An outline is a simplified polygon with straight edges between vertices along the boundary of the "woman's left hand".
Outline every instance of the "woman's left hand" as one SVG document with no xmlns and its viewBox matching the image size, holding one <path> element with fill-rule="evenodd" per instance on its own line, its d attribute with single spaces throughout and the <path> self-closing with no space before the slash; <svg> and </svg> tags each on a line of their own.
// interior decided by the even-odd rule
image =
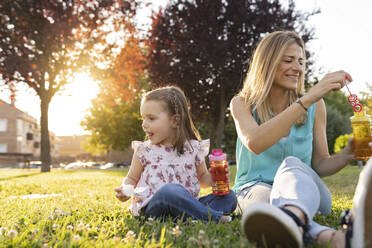
<svg viewBox="0 0 372 248">
<path fill-rule="evenodd" d="M 354 160 L 355 160 L 354 153 L 354 138 L 352 137 L 350 138 L 349 138 L 348 142 L 344 149 L 340 152 L 345 156 L 346 156 L 347 160 L 351 161 Z M 370 144 L 372 145 L 372 143 Z M 372 146 L 371 147 L 372 150 Z"/>
</svg>

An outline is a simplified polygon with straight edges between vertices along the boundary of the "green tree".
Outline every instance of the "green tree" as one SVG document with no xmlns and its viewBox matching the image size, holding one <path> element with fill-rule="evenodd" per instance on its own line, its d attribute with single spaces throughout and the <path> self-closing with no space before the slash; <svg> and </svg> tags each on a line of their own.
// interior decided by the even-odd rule
<svg viewBox="0 0 372 248">
<path fill-rule="evenodd" d="M 149 72 L 151 81 L 156 85 L 175 84 L 182 88 L 190 100 L 192 107 L 193 114 L 198 120 L 208 122 L 210 127 L 211 147 L 219 147 L 222 143 L 222 138 L 227 111 L 227 107 L 231 99 L 242 87 L 242 76 L 246 72 L 248 61 L 254 47 L 264 34 L 280 29 L 297 30 L 302 36 L 305 42 L 312 39 L 314 33 L 305 26 L 306 20 L 315 13 L 300 13 L 296 11 L 294 1 L 289 1 L 288 7 L 282 6 L 279 0 L 267 1 L 237 0 L 197 0 L 193 1 L 173 0 L 165 8 L 154 15 L 152 26 L 148 41 L 149 53 Z"/>
<path fill-rule="evenodd" d="M 327 116 L 327 125 L 326 129 L 328 146 L 330 153 L 335 153 L 335 144 L 336 140 L 339 136 L 347 134 L 351 132 L 350 118 L 353 114 L 353 109 L 348 100 L 348 93 L 347 95 L 341 91 L 333 91 L 328 94 L 323 98 L 326 104 Z"/>
<path fill-rule="evenodd" d="M 327 106 L 330 106 L 337 110 L 342 116 L 349 117 L 353 115 L 353 109 L 349 102 L 348 101 L 348 95 L 346 95 L 341 91 L 332 91 L 324 97 L 324 100 Z"/>
<path fill-rule="evenodd" d="M 327 117 L 327 124 L 326 128 L 328 147 L 330 153 L 334 153 L 334 146 L 336 138 L 340 136 L 341 135 L 347 134 L 351 132 L 351 129 L 349 117 L 347 116 L 342 115 L 340 111 L 333 106 L 329 105 L 326 105 Z"/>
<path fill-rule="evenodd" d="M 40 120 L 41 132 L 41 150 L 42 172 L 50 171 L 51 160 L 48 121 L 48 113 L 49 105 L 54 95 L 63 89 L 65 85 L 71 82 L 74 73 L 84 68 L 85 65 L 89 65 L 89 59 L 94 55 L 105 58 L 106 54 L 112 54 L 112 45 L 106 38 L 108 33 L 122 30 L 126 26 L 131 25 L 130 21 L 135 13 L 136 2 L 129 0 L 112 1 L 108 0 L 95 0 L 87 2 L 82 0 L 1 0 L 0 5 L 0 72 L 5 83 L 24 83 L 34 90 L 40 99 L 41 116 Z M 97 48 L 98 52 L 93 52 L 93 48 Z M 111 25 L 107 26 L 110 21 Z"/>
<path fill-rule="evenodd" d="M 90 152 L 97 154 L 111 150 L 122 151 L 130 145 L 132 140 L 143 140 L 144 136 L 141 126 L 142 123 L 139 112 L 139 106 L 140 102 L 138 97 L 133 103 L 127 103 L 123 102 L 113 105 L 105 103 L 99 99 L 95 99 L 93 102 L 93 106 L 90 108 L 89 113 L 82 122 L 83 127 L 91 132 L 88 142 L 85 146 Z"/>
<path fill-rule="evenodd" d="M 127 38 L 119 54 L 115 57 L 111 59 L 106 67 L 102 68 L 94 67 L 94 74 L 101 80 L 100 91 L 92 106 L 89 113 L 82 122 L 82 126 L 87 130 L 91 132 L 91 136 L 86 146 L 88 150 L 97 153 L 112 150 L 122 151 L 130 145 L 132 140 L 142 140 L 144 136 L 141 125 L 141 119 L 139 113 L 140 98 L 142 93 L 149 85 L 145 69 L 146 63 L 146 58 L 141 40 L 138 38 L 139 34 L 134 27 Z"/>
<path fill-rule="evenodd" d="M 336 138 L 334 145 L 334 153 L 336 153 L 336 154 L 342 151 L 343 148 L 345 148 L 348 142 L 349 138 L 350 138 L 354 135 L 352 134 L 347 134 L 343 135 L 340 135 L 340 136 Z"/>
</svg>

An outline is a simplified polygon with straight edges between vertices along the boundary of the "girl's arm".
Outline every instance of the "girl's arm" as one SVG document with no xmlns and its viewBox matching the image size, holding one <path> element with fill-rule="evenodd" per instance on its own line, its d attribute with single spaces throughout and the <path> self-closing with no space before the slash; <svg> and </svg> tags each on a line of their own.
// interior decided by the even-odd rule
<svg viewBox="0 0 372 248">
<path fill-rule="evenodd" d="M 137 151 L 135 151 L 134 156 L 133 154 L 131 165 L 128 173 L 126 177 L 124 178 L 123 183 L 124 184 L 136 186 L 140 178 L 143 171 L 143 167 L 139 160 L 137 156 Z M 125 201 L 129 199 L 130 197 L 123 194 L 121 187 L 116 187 L 118 188 L 115 188 L 116 193 L 116 197 L 121 201 Z"/>
<path fill-rule="evenodd" d="M 322 177 L 331 175 L 337 172 L 346 166 L 350 162 L 354 159 L 353 157 L 352 140 L 351 138 L 347 145 L 342 152 L 332 156 L 329 155 L 326 133 L 326 111 L 325 104 L 323 100 L 322 100 L 317 103 L 316 112 L 314 123 L 313 140 L 313 145 L 312 166 L 315 171 Z"/>
<path fill-rule="evenodd" d="M 207 169 L 205 161 L 202 162 L 202 163 L 197 166 L 196 165 L 197 175 L 198 179 L 201 186 L 201 187 L 205 188 L 207 187 L 211 187 L 213 183 L 212 177 L 210 173 Z"/>
</svg>

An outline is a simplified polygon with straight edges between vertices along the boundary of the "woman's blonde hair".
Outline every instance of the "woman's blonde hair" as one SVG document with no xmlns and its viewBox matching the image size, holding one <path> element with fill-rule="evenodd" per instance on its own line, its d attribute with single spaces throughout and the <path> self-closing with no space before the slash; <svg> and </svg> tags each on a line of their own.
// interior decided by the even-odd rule
<svg viewBox="0 0 372 248">
<path fill-rule="evenodd" d="M 200 135 L 198 131 L 195 127 L 192 120 L 188 101 L 183 91 L 179 87 L 173 86 L 166 86 L 148 92 L 143 96 L 142 101 L 160 101 L 164 103 L 164 106 L 170 117 L 175 116 L 177 123 L 176 136 L 175 134 L 176 139 L 173 145 L 176 150 L 181 154 L 185 153 L 184 152 L 184 146 L 185 142 L 192 139 L 201 140 Z"/>
<path fill-rule="evenodd" d="M 273 117 L 268 99 L 269 92 L 273 84 L 276 71 L 279 64 L 287 48 L 294 43 L 298 45 L 302 48 L 303 62 L 303 72 L 305 72 L 306 57 L 304 43 L 301 37 L 293 31 L 276 31 L 268 35 L 261 40 L 256 48 L 250 63 L 248 72 L 243 84 L 243 88 L 238 95 L 242 96 L 247 103 L 252 107 L 252 112 L 256 110 L 260 123 L 266 122 Z M 289 91 L 289 105 L 296 101 L 299 96 L 303 94 L 304 90 L 304 73 L 302 73 L 299 78 L 296 90 Z M 295 124 L 302 124 L 306 122 L 307 112 L 305 112 L 305 116 L 300 117 Z"/>
</svg>

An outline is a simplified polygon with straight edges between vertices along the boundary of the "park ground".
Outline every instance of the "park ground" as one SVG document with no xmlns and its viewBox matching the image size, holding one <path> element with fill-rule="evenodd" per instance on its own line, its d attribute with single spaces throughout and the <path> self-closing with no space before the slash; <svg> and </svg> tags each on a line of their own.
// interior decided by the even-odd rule
<svg viewBox="0 0 372 248">
<path fill-rule="evenodd" d="M 54 169 L 49 173 L 40 173 L 39 169 L 0 169 L 0 247 L 252 247 L 245 238 L 240 228 L 240 223 L 238 219 L 234 219 L 231 223 L 221 224 L 185 221 L 174 223 L 170 221 L 165 222 L 141 217 L 133 217 L 127 209 L 129 202 L 123 203 L 115 198 L 113 189 L 119 185 L 129 169 L 114 169 L 106 170 L 92 169 L 66 170 Z M 324 179 L 332 194 L 333 200 L 332 214 L 326 215 L 317 215 L 315 220 L 322 224 L 338 228 L 341 211 L 352 207 L 352 198 L 357 182 L 360 171 L 356 166 L 348 166 L 337 174 Z M 235 166 L 231 166 L 231 184 L 233 185 L 235 173 Z M 210 193 L 210 189 L 202 189 L 201 195 Z"/>
</svg>

